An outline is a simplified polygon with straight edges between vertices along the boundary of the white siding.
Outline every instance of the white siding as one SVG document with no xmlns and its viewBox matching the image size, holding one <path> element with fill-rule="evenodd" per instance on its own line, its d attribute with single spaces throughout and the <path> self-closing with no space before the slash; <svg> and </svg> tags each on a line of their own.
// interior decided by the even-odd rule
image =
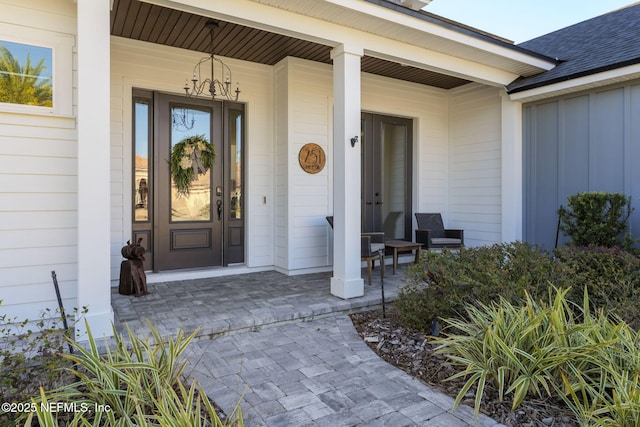
<svg viewBox="0 0 640 427">
<path fill-rule="evenodd" d="M 199 53 L 112 36 L 111 70 L 111 135 L 112 261 L 112 280 L 118 280 L 121 259 L 120 249 L 131 236 L 130 212 L 131 208 L 131 88 L 140 88 L 182 94 L 185 77 L 192 74 L 194 65 L 203 55 Z M 274 193 L 273 186 L 274 179 L 273 144 L 274 124 L 273 103 L 273 71 L 271 67 L 229 59 L 224 60 L 234 70 L 234 79 L 239 82 L 241 90 L 240 101 L 246 103 L 246 167 L 247 171 L 246 206 L 246 255 L 245 262 L 248 267 L 273 266 L 274 234 Z"/>
<path fill-rule="evenodd" d="M 332 107 L 332 74 L 330 66 L 289 58 L 279 63 L 276 76 L 277 146 L 276 152 L 277 160 L 277 253 L 276 268 L 291 274 L 310 269 L 325 268 L 330 264 L 329 253 L 329 230 L 325 216 L 331 213 L 330 186 L 332 151 L 330 146 Z M 327 159 L 326 167 L 317 174 L 308 174 L 301 169 L 298 158 L 299 151 L 306 143 L 316 143 L 324 149 Z"/>
<path fill-rule="evenodd" d="M 466 246 L 473 246 L 495 243 L 501 241 L 501 101 L 498 89 L 475 84 L 471 84 L 451 91 L 450 110 L 450 182 L 449 189 L 450 199 L 448 215 L 444 215 L 445 226 L 464 229 Z"/>
<path fill-rule="evenodd" d="M 3 302 L 0 312 L 11 317 L 37 319 L 45 309 L 57 310 L 57 302 L 50 271 L 56 270 L 65 307 L 69 312 L 76 306 L 77 264 L 77 138 L 74 117 L 23 113 L 7 113 L 0 105 L 0 298 Z M 24 43 L 38 44 L 38 39 L 30 40 L 29 35 L 35 34 L 46 43 L 46 38 L 67 38 L 72 41 L 75 33 L 75 3 L 64 0 L 45 0 L 15 1 L 0 0 L 0 39 L 14 34 L 7 34 L 11 28 L 18 28 Z M 71 48 L 61 56 L 69 58 L 69 63 L 62 64 L 66 73 L 72 74 Z M 66 93 L 64 102 L 71 104 L 71 93 Z"/>
</svg>

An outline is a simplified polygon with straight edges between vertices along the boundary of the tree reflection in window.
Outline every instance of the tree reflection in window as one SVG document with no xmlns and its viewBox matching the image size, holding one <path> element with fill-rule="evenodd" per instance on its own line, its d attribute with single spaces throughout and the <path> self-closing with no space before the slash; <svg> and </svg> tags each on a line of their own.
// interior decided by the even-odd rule
<svg viewBox="0 0 640 427">
<path fill-rule="evenodd" d="M 53 107 L 52 57 L 53 53 L 51 48 L 42 47 L 0 40 L 0 103 L 5 103 L 49 107 Z"/>
</svg>

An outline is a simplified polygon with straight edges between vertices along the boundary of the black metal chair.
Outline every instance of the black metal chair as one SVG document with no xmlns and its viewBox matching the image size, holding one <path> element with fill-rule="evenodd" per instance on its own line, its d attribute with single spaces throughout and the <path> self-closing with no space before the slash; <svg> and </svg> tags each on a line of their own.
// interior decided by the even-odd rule
<svg viewBox="0 0 640 427">
<path fill-rule="evenodd" d="M 367 261 L 368 283 L 370 286 L 372 282 L 372 271 L 375 267 L 375 260 L 379 258 L 381 265 L 381 277 L 384 277 L 384 255 L 385 251 L 384 238 L 384 232 L 370 232 L 366 233 L 361 233 L 361 261 Z M 327 216 L 326 219 L 333 230 L 333 216 Z"/>
<path fill-rule="evenodd" d="M 445 229 L 443 223 L 442 217 L 440 213 L 416 213 L 417 227 L 415 234 L 416 243 L 422 243 L 427 250 L 438 248 L 460 249 L 464 244 L 464 231 L 461 229 Z"/>
</svg>

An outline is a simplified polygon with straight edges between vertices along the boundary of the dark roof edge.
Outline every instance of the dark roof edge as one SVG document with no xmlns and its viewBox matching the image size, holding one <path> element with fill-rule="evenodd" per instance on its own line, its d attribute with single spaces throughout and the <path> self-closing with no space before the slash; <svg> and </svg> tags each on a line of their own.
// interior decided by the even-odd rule
<svg viewBox="0 0 640 427">
<path fill-rule="evenodd" d="M 415 11 L 405 6 L 389 2 L 388 0 L 364 0 L 370 3 L 410 16 L 474 38 L 500 46 L 514 51 L 557 64 L 559 60 L 534 51 L 529 50 L 514 44 L 506 39 L 463 24 L 437 15 L 423 10 Z"/>
<path fill-rule="evenodd" d="M 596 74 L 640 63 L 640 58 L 635 58 L 630 60 L 609 64 L 605 66 L 591 69 L 568 75 L 541 81 L 512 89 L 507 86 L 507 94 L 513 94 L 546 86 Z"/>
</svg>

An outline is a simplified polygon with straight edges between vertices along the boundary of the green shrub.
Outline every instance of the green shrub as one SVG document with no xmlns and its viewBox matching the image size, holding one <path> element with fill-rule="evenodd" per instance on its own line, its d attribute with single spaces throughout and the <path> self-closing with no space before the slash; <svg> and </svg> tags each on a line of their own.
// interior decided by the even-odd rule
<svg viewBox="0 0 640 427">
<path fill-rule="evenodd" d="M 432 320 L 455 315 L 464 311 L 465 304 L 488 303 L 500 296 L 511 302 L 522 300 L 525 290 L 535 297 L 546 294 L 548 283 L 554 281 L 557 272 L 552 259 L 549 254 L 526 243 L 517 242 L 470 248 L 463 248 L 459 251 L 426 252 L 420 262 L 409 267 L 406 271 L 408 284 L 400 291 L 396 304 L 400 320 L 410 326 L 426 331 Z"/>
<path fill-rule="evenodd" d="M 59 312 L 48 309 L 43 311 L 36 321 L 12 319 L 6 314 L 0 315 L 0 394 L 6 402 L 22 402 L 37 394 L 40 386 L 47 388 L 55 388 L 62 382 L 66 381 L 69 376 L 62 368 L 70 366 L 70 362 L 59 356 L 68 350 L 61 318 Z M 0 414 L 0 424 L 7 421 L 7 414 Z M 75 312 L 73 316 L 67 316 L 70 323 L 74 325 Z"/>
<path fill-rule="evenodd" d="M 640 348 L 638 344 L 638 334 L 622 321 L 610 317 L 601 309 L 592 314 L 587 291 L 583 291 L 583 302 L 579 307 L 565 298 L 569 290 L 553 289 L 545 303 L 539 303 L 528 297 L 525 304 L 515 305 L 501 297 L 498 302 L 487 305 L 467 306 L 466 318 L 450 318 L 443 321 L 446 325 L 444 336 L 433 340 L 439 347 L 438 351 L 447 355 L 451 363 L 463 367 L 462 371 L 450 378 L 463 377 L 467 380 L 455 399 L 454 409 L 469 391 L 474 389 L 476 417 L 479 411 L 485 387 L 489 384 L 495 387 L 501 401 L 507 394 L 512 400 L 512 409 L 517 408 L 527 396 L 542 398 L 556 394 L 565 399 L 583 425 L 639 425 L 630 423 L 610 424 L 591 424 L 595 420 L 625 417 L 637 420 L 639 405 L 637 376 L 640 371 Z M 622 387 L 614 392 L 617 383 Z"/>
<path fill-rule="evenodd" d="M 582 289 L 586 287 L 593 305 L 608 311 L 612 311 L 636 329 L 640 329 L 640 259 L 637 257 L 618 248 L 592 247 L 578 247 L 568 246 L 554 250 L 558 272 L 554 284 L 565 288 L 572 287 L 571 293 L 566 297 L 572 301 L 580 303 L 582 296 Z"/>
<path fill-rule="evenodd" d="M 584 192 L 567 197 L 567 208 L 561 207 L 558 212 L 560 219 L 560 230 L 571 238 L 571 244 L 579 246 L 593 245 L 598 246 L 611 247 L 622 244 L 621 235 L 627 228 L 627 223 L 632 211 L 631 198 L 620 193 Z"/>
<path fill-rule="evenodd" d="M 566 299 L 581 305 L 583 296 L 582 291 L 586 286 L 594 305 L 617 314 L 634 328 L 640 328 L 640 259 L 618 248 L 568 246 L 555 250 L 553 256 L 528 244 L 516 242 L 476 248 L 464 248 L 457 252 L 427 252 L 420 262 L 407 268 L 407 284 L 399 293 L 396 305 L 399 319 L 409 326 L 428 332 L 432 321 L 441 317 L 448 317 L 465 312 L 465 304 L 488 304 L 499 296 L 512 303 L 521 302 L 526 291 L 535 300 L 546 298 L 549 285 L 572 289 Z"/>
</svg>

